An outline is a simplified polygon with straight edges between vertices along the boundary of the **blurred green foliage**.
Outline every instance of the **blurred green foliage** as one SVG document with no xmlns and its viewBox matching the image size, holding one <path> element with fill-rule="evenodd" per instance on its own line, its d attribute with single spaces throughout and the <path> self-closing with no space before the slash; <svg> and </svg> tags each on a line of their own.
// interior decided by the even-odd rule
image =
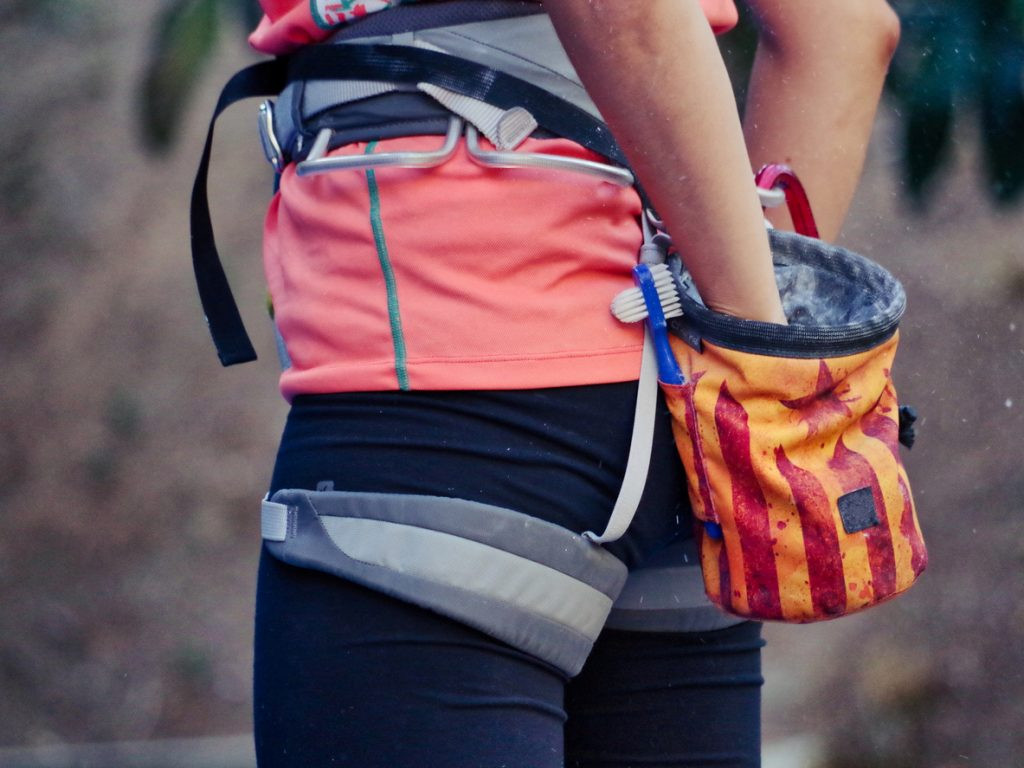
<svg viewBox="0 0 1024 768">
<path fill-rule="evenodd" d="M 900 119 L 902 138 L 902 173 L 912 200 L 923 206 L 952 154 L 956 120 L 969 116 L 979 126 L 983 177 L 992 200 L 1002 205 L 1017 201 L 1024 190 L 1024 40 L 1024 0 L 892 0 L 902 22 L 902 36 L 887 86 Z M 172 143 L 185 104 L 216 47 L 218 31 L 226 20 L 243 25 L 236 31 L 253 28 L 260 17 L 257 0 L 168 0 L 156 25 L 143 83 L 141 114 L 144 143 L 153 150 L 165 149 Z M 742 14 L 739 28 L 723 39 L 723 50 L 742 103 L 746 73 L 757 41 L 749 14 Z"/>
<path fill-rule="evenodd" d="M 181 122 L 182 113 L 200 78 L 215 52 L 221 26 L 226 23 L 233 26 L 232 34 L 242 39 L 246 30 L 253 28 L 260 17 L 257 0 L 174 0 L 166 3 L 154 26 L 150 50 L 142 80 L 139 107 L 143 141 L 149 150 L 165 151 L 173 142 Z"/>
</svg>

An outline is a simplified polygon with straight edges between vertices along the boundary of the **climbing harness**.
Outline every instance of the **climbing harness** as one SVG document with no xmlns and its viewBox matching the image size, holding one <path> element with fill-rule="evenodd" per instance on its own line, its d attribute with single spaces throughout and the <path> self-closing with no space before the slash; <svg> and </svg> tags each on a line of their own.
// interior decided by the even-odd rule
<svg viewBox="0 0 1024 768">
<path fill-rule="evenodd" d="M 289 162 L 309 162 L 308 153 L 316 146 L 318 153 L 305 168 L 307 172 L 330 167 L 332 159 L 319 155 L 334 145 L 359 140 L 353 131 L 338 130 L 316 143 L 317 135 L 326 137 L 317 121 L 332 120 L 339 102 L 343 108 L 360 92 L 344 85 L 337 100 L 326 99 L 310 84 L 318 82 L 376 82 L 416 89 L 417 93 L 395 93 L 412 112 L 396 122 L 391 116 L 377 124 L 358 128 L 363 139 L 437 132 L 453 137 L 457 127 L 446 107 L 437 106 L 432 114 L 424 114 L 418 86 L 431 86 L 471 101 L 520 119 L 524 110 L 549 134 L 569 139 L 605 157 L 621 170 L 629 165 L 604 123 L 590 111 L 540 85 L 465 58 L 424 47 L 353 41 L 347 38 L 337 43 L 313 46 L 291 56 L 256 64 L 236 74 L 223 89 L 211 121 L 193 188 L 190 212 L 193 264 L 203 310 L 221 362 L 226 366 L 255 360 L 256 355 L 244 327 L 217 252 L 209 210 L 207 183 L 215 119 L 230 105 L 243 98 L 284 94 L 285 105 L 263 108 L 260 115 L 264 147 L 274 168 L 281 168 Z M 307 126 L 300 102 L 308 89 L 318 114 Z M 564 92 L 569 78 L 557 76 L 559 87 Z M 483 162 L 509 160 L 499 157 L 483 155 Z M 378 16 L 401 15 L 402 7 Z M 564 167 L 566 158 L 547 160 Z M 546 15 L 534 17 L 550 28 Z M 498 24 L 518 21 L 518 16 L 506 21 L 495 19 Z M 582 96 L 574 93 L 573 99 L 580 103 Z"/>
<path fill-rule="evenodd" d="M 257 123 L 265 156 L 278 175 L 291 164 L 299 177 L 383 167 L 433 168 L 447 161 L 462 142 L 472 162 L 491 168 L 539 168 L 590 175 L 615 185 L 637 185 L 629 165 L 562 52 L 548 18 L 536 5 L 507 0 L 451 0 L 443 3 L 401 6 L 341 29 L 331 41 L 238 72 L 223 89 L 212 118 L 192 193 L 191 217 L 193 262 L 202 306 L 222 365 L 231 365 L 256 359 L 217 253 L 206 190 L 215 120 L 233 102 L 253 96 L 275 97 L 260 106 Z M 261 503 L 262 535 L 268 551 L 285 562 L 331 573 L 454 618 L 534 655 L 570 676 L 579 671 L 602 627 L 654 631 L 716 630 L 740 621 L 709 604 L 696 577 L 698 560 L 710 558 L 707 540 L 674 543 L 627 576 L 625 565 L 599 545 L 619 539 L 629 526 L 647 481 L 658 392 L 655 350 L 648 332 L 645 336 L 631 446 L 622 487 L 604 531 L 573 532 L 517 511 L 460 499 L 425 496 L 283 489 Z M 344 155 L 331 151 L 350 143 L 419 135 L 438 135 L 436 149 Z M 604 158 L 603 162 L 516 150 L 529 137 L 561 137 L 572 141 Z M 664 261 L 664 244 L 645 228 L 647 257 Z M 781 203 L 783 186 L 777 183 L 761 192 L 765 203 Z M 719 594 L 718 604 L 733 611 L 737 605 Z M 717 337 L 705 332 L 706 345 Z"/>
</svg>

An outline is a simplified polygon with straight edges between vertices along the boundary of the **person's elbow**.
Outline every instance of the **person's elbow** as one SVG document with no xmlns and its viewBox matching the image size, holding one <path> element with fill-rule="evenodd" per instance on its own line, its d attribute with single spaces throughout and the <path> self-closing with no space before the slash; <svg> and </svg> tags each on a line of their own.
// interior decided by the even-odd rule
<svg viewBox="0 0 1024 768">
<path fill-rule="evenodd" d="M 792 0 L 785 2 L 774 0 L 749 0 L 759 22 L 761 42 L 782 58 L 805 64 L 816 55 L 837 62 L 840 58 L 852 66 L 887 69 L 899 42 L 901 30 L 899 17 L 886 0 Z"/>
<path fill-rule="evenodd" d="M 877 60 L 887 67 L 894 55 L 900 40 L 901 32 L 901 25 L 899 17 L 892 7 L 886 1 L 866 3 L 872 16 L 872 48 L 877 56 Z"/>
<path fill-rule="evenodd" d="M 900 39 L 901 29 L 899 16 L 885 0 L 862 0 L 854 3 L 844 3 L 835 12 L 836 16 L 828 28 L 832 30 L 823 35 L 829 42 L 832 53 L 844 52 L 863 66 L 887 69 L 894 55 Z"/>
</svg>

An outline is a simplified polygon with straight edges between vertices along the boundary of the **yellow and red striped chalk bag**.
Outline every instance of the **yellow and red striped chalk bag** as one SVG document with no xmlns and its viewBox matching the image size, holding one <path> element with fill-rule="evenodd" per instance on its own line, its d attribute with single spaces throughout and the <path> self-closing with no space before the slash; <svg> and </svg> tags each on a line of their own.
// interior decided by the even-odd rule
<svg viewBox="0 0 1024 768">
<path fill-rule="evenodd" d="M 905 591 L 926 567 L 927 556 L 899 446 L 912 440 L 912 409 L 899 407 L 891 373 L 905 301 L 904 289 L 887 270 L 858 254 L 798 234 L 771 232 L 777 279 L 790 325 L 753 322 L 718 314 L 704 307 L 686 270 L 678 263 L 673 269 L 683 304 L 683 316 L 669 321 L 670 344 L 682 374 L 682 384 L 661 383 L 674 419 L 675 440 L 687 473 L 689 493 L 697 519 L 704 585 L 711 600 L 729 612 L 754 619 L 805 622 L 831 618 L 860 610 Z"/>
</svg>

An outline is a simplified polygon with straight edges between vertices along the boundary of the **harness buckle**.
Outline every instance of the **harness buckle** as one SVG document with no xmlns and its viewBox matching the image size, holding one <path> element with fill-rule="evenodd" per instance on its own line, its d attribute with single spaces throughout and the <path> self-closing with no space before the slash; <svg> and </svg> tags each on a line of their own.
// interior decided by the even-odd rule
<svg viewBox="0 0 1024 768">
<path fill-rule="evenodd" d="M 258 112 L 258 125 L 261 144 L 265 155 L 269 163 L 279 175 L 286 165 L 284 156 L 274 130 L 274 103 L 268 99 L 260 104 Z"/>
</svg>

